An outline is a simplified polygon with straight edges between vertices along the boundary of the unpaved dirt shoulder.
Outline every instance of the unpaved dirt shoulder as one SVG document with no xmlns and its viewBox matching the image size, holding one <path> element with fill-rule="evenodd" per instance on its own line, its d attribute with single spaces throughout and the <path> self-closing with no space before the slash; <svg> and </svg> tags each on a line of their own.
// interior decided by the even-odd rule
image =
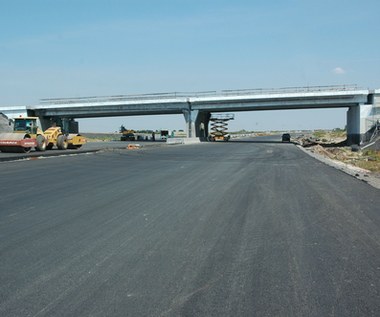
<svg viewBox="0 0 380 317">
<path fill-rule="evenodd" d="M 318 153 L 312 152 L 312 148 L 305 148 L 300 145 L 296 145 L 299 149 L 318 160 L 341 171 L 354 177 L 367 183 L 375 188 L 380 189 L 380 174 L 375 173 L 346 163 L 340 161 L 334 160 L 326 156 L 322 155 Z"/>
</svg>

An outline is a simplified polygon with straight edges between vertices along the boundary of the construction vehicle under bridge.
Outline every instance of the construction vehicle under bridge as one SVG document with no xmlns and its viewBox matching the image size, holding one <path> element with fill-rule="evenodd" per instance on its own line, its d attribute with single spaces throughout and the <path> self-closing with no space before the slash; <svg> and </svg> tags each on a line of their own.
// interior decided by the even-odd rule
<svg viewBox="0 0 380 317">
<path fill-rule="evenodd" d="M 44 131 L 40 128 L 39 119 L 38 117 L 20 117 L 14 119 L 14 127 L 13 132 L 7 133 L 0 133 L 0 152 L 10 152 L 29 153 L 33 147 L 37 151 L 51 150 L 54 146 L 60 150 L 73 149 L 77 149 L 86 143 L 86 139 L 79 134 L 75 133 L 64 133 L 60 127 L 54 124 Z"/>
<path fill-rule="evenodd" d="M 230 135 L 228 132 L 228 121 L 233 120 L 234 118 L 234 114 L 228 113 L 226 114 L 212 114 L 210 118 L 211 124 L 211 131 L 209 137 L 208 136 L 209 141 L 229 141 L 230 137 Z"/>
</svg>

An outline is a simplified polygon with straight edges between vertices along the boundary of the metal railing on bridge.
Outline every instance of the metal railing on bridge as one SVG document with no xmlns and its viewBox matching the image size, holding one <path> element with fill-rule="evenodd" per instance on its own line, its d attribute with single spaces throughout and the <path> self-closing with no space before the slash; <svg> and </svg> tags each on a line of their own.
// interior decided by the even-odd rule
<svg viewBox="0 0 380 317">
<path fill-rule="evenodd" d="M 41 99 L 39 104 L 58 104 L 81 103 L 104 102 L 132 101 L 143 100 L 149 100 L 172 99 L 187 98 L 196 96 L 200 96 L 215 95 L 217 91 L 203 91 L 205 92 L 189 93 L 180 92 L 164 93 L 156 93 L 133 95 L 125 95 L 103 96 L 80 97 L 76 98 L 55 98 Z"/>
<path fill-rule="evenodd" d="M 321 92 L 327 92 L 350 91 L 358 89 L 357 85 L 332 85 L 328 86 L 315 86 L 293 87 L 275 88 L 265 89 L 267 88 L 261 89 L 252 89 L 230 90 L 222 90 L 222 93 L 226 95 L 238 95 L 243 94 L 241 95 L 250 94 L 274 94 L 297 93 Z"/>
<path fill-rule="evenodd" d="M 234 96 L 255 95 L 281 94 L 298 93 L 323 92 L 333 92 L 358 90 L 357 85 L 333 85 L 331 86 L 318 86 L 296 87 L 291 87 L 267 89 L 251 89 L 229 90 L 222 90 L 221 92 L 213 91 L 187 92 L 156 93 L 132 95 L 97 96 L 68 98 L 56 98 L 40 99 L 40 105 L 65 104 L 90 103 L 102 103 L 113 102 L 134 101 L 155 100 L 172 99 L 194 98 L 203 97 L 213 97 Z"/>
</svg>

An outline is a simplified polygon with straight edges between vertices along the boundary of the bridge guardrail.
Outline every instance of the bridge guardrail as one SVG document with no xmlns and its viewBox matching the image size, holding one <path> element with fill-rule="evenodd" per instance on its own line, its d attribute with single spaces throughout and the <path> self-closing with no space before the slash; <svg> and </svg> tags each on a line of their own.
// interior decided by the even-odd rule
<svg viewBox="0 0 380 317">
<path fill-rule="evenodd" d="M 222 90 L 222 93 L 235 95 L 240 94 L 271 94 L 292 93 L 296 93 L 319 92 L 324 92 L 345 91 L 349 91 L 358 89 L 357 85 L 331 85 L 329 86 L 315 86 L 295 87 L 273 88 L 268 89 L 264 88 L 254 89 L 227 90 Z"/>
<path fill-rule="evenodd" d="M 216 95 L 217 91 L 203 91 L 205 92 L 187 93 L 182 92 L 162 93 L 145 94 L 137 95 L 126 95 L 104 96 L 78 97 L 79 98 L 55 98 L 41 99 L 39 104 L 59 104 L 78 103 L 101 102 L 127 101 L 144 100 L 170 99 L 176 99 L 194 97 L 199 96 Z"/>
<path fill-rule="evenodd" d="M 41 99 L 39 104 L 43 105 L 60 104 L 104 102 L 135 101 L 165 99 L 174 99 L 193 98 L 211 96 L 217 97 L 224 96 L 235 96 L 252 95 L 273 94 L 296 93 L 321 92 L 328 92 L 349 91 L 358 89 L 357 85 L 335 85 L 331 86 L 322 86 L 300 87 L 291 87 L 268 89 L 251 89 L 229 90 L 222 90 L 221 92 L 213 91 L 187 92 L 181 92 L 159 93 L 135 95 L 125 95 L 103 96 L 78 97 L 76 98 L 55 98 Z"/>
</svg>

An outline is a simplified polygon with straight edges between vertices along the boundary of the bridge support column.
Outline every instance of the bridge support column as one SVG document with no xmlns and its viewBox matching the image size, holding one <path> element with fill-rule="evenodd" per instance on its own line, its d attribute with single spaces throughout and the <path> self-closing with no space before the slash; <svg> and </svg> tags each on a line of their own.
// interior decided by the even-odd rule
<svg viewBox="0 0 380 317">
<path fill-rule="evenodd" d="M 361 104 L 359 105 L 350 107 L 347 113 L 347 145 L 357 144 L 359 145 L 362 141 L 366 141 L 366 131 L 372 127 L 367 122 L 373 107 L 373 104 Z"/>
<path fill-rule="evenodd" d="M 207 112 L 199 112 L 197 116 L 195 124 L 196 132 L 196 136 L 200 138 L 201 141 L 206 141 L 208 137 L 209 133 L 209 123 L 211 115 L 211 113 Z"/>
<path fill-rule="evenodd" d="M 201 112 L 198 110 L 183 110 L 184 118 L 185 116 L 186 126 L 186 133 L 188 138 L 194 138 L 196 137 L 201 139 L 199 140 L 206 140 L 208 136 L 208 131 L 209 119 L 211 115 L 209 112 Z"/>
<path fill-rule="evenodd" d="M 355 144 L 359 144 L 360 142 L 360 107 L 358 106 L 351 106 L 347 112 L 347 144 L 350 145 Z"/>
<path fill-rule="evenodd" d="M 54 122 L 52 118 L 40 117 L 39 118 L 41 126 L 41 129 L 44 131 L 48 129 L 48 128 L 52 126 L 53 122 Z"/>
<path fill-rule="evenodd" d="M 195 121 L 193 118 L 194 115 L 193 111 L 189 110 L 183 110 L 184 118 L 185 116 L 186 127 L 185 132 L 186 130 L 186 136 L 189 138 L 195 137 Z"/>
</svg>

